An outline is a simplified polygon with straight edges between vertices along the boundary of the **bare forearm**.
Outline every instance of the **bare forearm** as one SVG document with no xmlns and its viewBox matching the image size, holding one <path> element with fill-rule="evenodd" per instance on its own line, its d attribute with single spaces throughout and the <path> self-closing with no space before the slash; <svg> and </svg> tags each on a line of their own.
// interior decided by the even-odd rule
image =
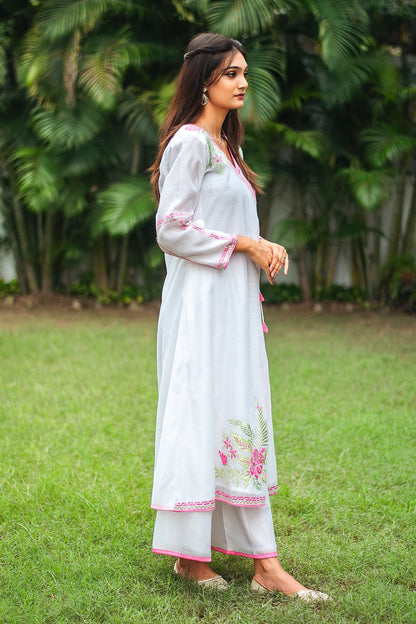
<svg viewBox="0 0 416 624">
<path fill-rule="evenodd" d="M 249 237 L 245 236 L 238 235 L 237 239 L 237 243 L 235 248 L 234 251 L 237 252 L 248 253 L 248 252 L 253 250 L 255 245 L 256 245 L 256 241 Z"/>
<path fill-rule="evenodd" d="M 258 266 L 264 270 L 270 283 L 273 284 L 281 268 L 284 267 L 284 273 L 287 274 L 289 264 L 286 250 L 281 246 L 261 238 L 257 241 L 247 236 L 238 235 L 237 242 L 234 252 L 246 253 Z"/>
</svg>

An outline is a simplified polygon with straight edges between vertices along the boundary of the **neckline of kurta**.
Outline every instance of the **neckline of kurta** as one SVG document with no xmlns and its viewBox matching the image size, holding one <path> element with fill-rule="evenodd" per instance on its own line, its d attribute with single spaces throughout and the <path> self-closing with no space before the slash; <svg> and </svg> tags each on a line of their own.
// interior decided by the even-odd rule
<svg viewBox="0 0 416 624">
<path fill-rule="evenodd" d="M 232 161 L 232 163 L 225 154 L 217 145 L 206 130 L 200 126 L 196 124 L 187 124 L 182 127 L 192 127 L 198 131 L 202 132 L 206 135 L 213 146 L 215 154 L 221 158 L 225 157 L 226 162 L 232 169 L 248 189 L 254 198 L 256 198 L 255 192 L 253 188 L 243 174 L 231 151 L 229 151 Z M 228 142 L 227 144 L 227 150 L 228 148 Z M 221 152 L 221 154 L 218 153 Z"/>
</svg>

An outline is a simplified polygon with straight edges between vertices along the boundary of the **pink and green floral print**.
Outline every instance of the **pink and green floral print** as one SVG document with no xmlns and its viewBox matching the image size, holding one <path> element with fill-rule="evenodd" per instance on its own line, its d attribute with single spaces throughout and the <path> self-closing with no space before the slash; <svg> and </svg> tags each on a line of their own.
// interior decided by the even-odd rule
<svg viewBox="0 0 416 624">
<path fill-rule="evenodd" d="M 254 431 L 249 423 L 231 418 L 228 422 L 236 428 L 224 436 L 222 448 L 218 452 L 223 466 L 216 468 L 216 477 L 225 481 L 228 486 L 232 485 L 248 487 L 253 484 L 257 489 L 262 490 L 266 482 L 266 470 L 265 466 L 267 457 L 268 429 L 262 408 L 257 403 L 256 408 L 257 414 L 256 425 Z"/>
</svg>

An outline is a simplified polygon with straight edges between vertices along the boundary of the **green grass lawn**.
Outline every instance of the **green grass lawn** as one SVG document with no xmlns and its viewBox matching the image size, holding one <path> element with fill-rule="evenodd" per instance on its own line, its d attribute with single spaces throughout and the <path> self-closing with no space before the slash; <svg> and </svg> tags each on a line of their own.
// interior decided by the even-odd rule
<svg viewBox="0 0 416 624">
<path fill-rule="evenodd" d="M 271 499 L 280 559 L 304 584 L 327 591 L 334 597 L 333 603 L 310 606 L 276 596 L 252 595 L 249 588 L 252 572 L 251 560 L 213 553 L 213 567 L 232 583 L 229 593 L 210 593 L 172 576 L 173 559 L 150 553 L 154 513 L 149 509 L 152 475 L 154 426 L 157 396 L 155 357 L 156 317 L 146 313 L 91 312 L 19 313 L 0 311 L 0 624 L 73 624 L 198 623 L 387 623 L 416 623 L 416 318 L 405 316 L 364 314 L 312 315 L 268 309 L 266 314 L 270 332 L 267 337 L 274 410 L 275 435 L 280 491 Z"/>
</svg>

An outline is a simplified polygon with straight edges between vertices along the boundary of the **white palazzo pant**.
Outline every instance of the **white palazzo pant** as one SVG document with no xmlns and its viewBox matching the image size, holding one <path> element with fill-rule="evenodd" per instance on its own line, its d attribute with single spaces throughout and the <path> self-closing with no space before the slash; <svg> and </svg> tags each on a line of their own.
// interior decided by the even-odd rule
<svg viewBox="0 0 416 624">
<path fill-rule="evenodd" d="M 273 557 L 277 556 L 277 550 L 269 498 L 266 497 L 265 505 L 260 507 L 237 507 L 217 500 L 213 511 L 195 512 L 178 512 L 157 510 L 153 542 L 153 552 L 202 561 L 211 561 L 211 549 L 228 554 L 239 555 L 257 559 Z"/>
</svg>

